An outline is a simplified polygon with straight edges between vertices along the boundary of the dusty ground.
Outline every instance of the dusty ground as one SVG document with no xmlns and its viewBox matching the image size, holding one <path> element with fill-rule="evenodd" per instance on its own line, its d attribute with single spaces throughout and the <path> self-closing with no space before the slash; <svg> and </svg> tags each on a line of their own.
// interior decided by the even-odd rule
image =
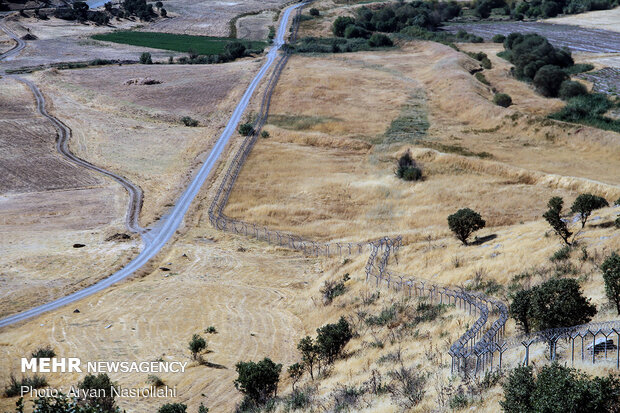
<svg viewBox="0 0 620 413">
<path fill-rule="evenodd" d="M 49 91 L 55 115 L 67 123 L 74 131 L 71 147 L 73 151 L 89 161 L 121 174 L 142 188 L 145 194 L 141 220 L 143 227 L 152 224 L 178 196 L 198 163 L 218 136 L 260 62 L 248 60 L 225 65 L 113 66 L 83 70 L 42 72 L 36 77 L 44 92 Z M 148 85 L 126 85 L 125 81 L 147 77 L 157 80 L 162 84 Z M 183 126 L 180 120 L 185 115 L 200 121 L 199 127 L 193 128 Z"/>
<path fill-rule="evenodd" d="M 582 27 L 608 30 L 613 31 L 620 32 L 620 26 L 618 23 L 620 20 L 620 7 L 614 8 L 616 9 L 596 11 L 574 15 L 569 15 L 545 20 L 546 22 L 553 23 L 570 25 L 574 25 Z"/>
</svg>

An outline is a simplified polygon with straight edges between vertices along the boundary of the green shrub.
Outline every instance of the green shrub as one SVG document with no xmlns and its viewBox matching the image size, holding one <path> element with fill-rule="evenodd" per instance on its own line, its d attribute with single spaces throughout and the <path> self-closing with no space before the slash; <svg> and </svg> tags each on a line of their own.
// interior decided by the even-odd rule
<svg viewBox="0 0 620 413">
<path fill-rule="evenodd" d="M 586 95 L 588 92 L 586 87 L 581 83 L 576 81 L 566 80 L 562 82 L 559 91 L 559 97 L 564 100 L 567 100 L 572 98 L 578 96 Z"/>
<path fill-rule="evenodd" d="M 453 396 L 449 399 L 449 407 L 454 410 L 460 410 L 466 408 L 469 404 L 469 400 L 466 395 L 462 392 L 459 392 Z"/>
<path fill-rule="evenodd" d="M 619 198 L 615 201 L 614 202 L 614 206 L 620 206 L 620 198 Z"/>
<path fill-rule="evenodd" d="M 533 83 L 539 93 L 546 97 L 557 97 L 560 89 L 561 85 L 567 77 L 564 71 L 560 67 L 553 65 L 546 65 L 538 69 L 533 79 Z"/>
<path fill-rule="evenodd" d="M 333 363 L 336 358 L 341 354 L 345 346 L 353 336 L 349 323 L 342 316 L 337 323 L 331 324 L 327 324 L 317 329 L 317 335 L 316 342 L 317 350 L 321 357 L 329 364 Z"/>
<path fill-rule="evenodd" d="M 504 107 L 508 107 L 512 104 L 512 100 L 511 98 L 508 94 L 502 93 L 498 93 L 494 95 L 493 101 L 496 105 Z"/>
<path fill-rule="evenodd" d="M 344 32 L 344 37 L 348 39 L 355 38 L 362 38 L 367 39 L 372 36 L 371 35 L 372 33 L 362 27 L 356 25 L 350 24 L 352 25 L 347 26 Z"/>
<path fill-rule="evenodd" d="M 370 326 L 385 326 L 396 318 L 397 314 L 396 308 L 394 305 L 389 307 L 383 308 L 380 313 L 376 316 L 372 315 L 366 317 L 365 322 Z"/>
<path fill-rule="evenodd" d="M 571 252 L 571 247 L 567 246 L 564 246 L 558 250 L 550 257 L 550 261 L 555 262 L 568 260 L 570 258 Z"/>
<path fill-rule="evenodd" d="M 196 120 L 188 116 L 185 116 L 181 118 L 181 121 L 185 126 L 190 127 L 194 127 L 198 126 L 199 123 L 198 120 Z"/>
<path fill-rule="evenodd" d="M 619 216 L 615 219 L 614 223 L 615 227 L 620 229 L 620 216 Z"/>
<path fill-rule="evenodd" d="M 368 41 L 369 46 L 374 47 L 389 47 L 393 46 L 393 42 L 392 41 L 387 35 L 379 33 L 375 33 L 371 35 Z"/>
<path fill-rule="evenodd" d="M 602 264 L 600 268 L 602 272 L 605 285 L 605 290 L 607 298 L 615 305 L 619 316 L 620 314 L 620 255 L 614 251 Z M 616 222 L 620 221 L 620 218 L 616 220 Z"/>
<path fill-rule="evenodd" d="M 205 333 L 210 334 L 217 334 L 217 331 L 215 327 L 213 326 L 209 326 L 209 327 L 205 329 Z"/>
<path fill-rule="evenodd" d="M 241 135 L 244 136 L 249 136 L 253 135 L 255 131 L 253 125 L 250 123 L 245 123 L 240 125 L 238 130 Z"/>
<path fill-rule="evenodd" d="M 485 75 L 482 72 L 478 72 L 474 75 L 477 80 L 484 84 L 488 86 L 490 86 L 490 82 L 486 79 Z"/>
<path fill-rule="evenodd" d="M 340 16 L 341 17 L 336 18 L 333 24 L 332 30 L 334 35 L 338 37 L 343 37 L 345 33 L 346 28 L 350 25 L 354 25 L 355 24 L 355 20 L 353 18 Z"/>
<path fill-rule="evenodd" d="M 261 137 L 265 139 L 270 137 L 270 135 L 268 131 L 263 130 L 261 133 Z"/>
<path fill-rule="evenodd" d="M 512 33 L 506 37 L 504 44 L 505 52 L 500 55 L 508 59 L 514 66 L 514 75 L 519 79 L 532 81 L 542 67 L 546 66 L 554 66 L 557 68 L 567 68 L 573 66 L 574 62 L 570 52 L 566 50 L 556 48 L 549 43 L 547 39 L 537 34 L 530 34 Z M 556 96 L 560 85 L 567 75 L 564 72 L 560 73 L 554 68 L 547 68 L 539 78 L 539 83 L 542 90 L 551 92 L 550 96 Z M 557 82 L 557 87 L 553 87 Z"/>
<path fill-rule="evenodd" d="M 150 375 L 147 377 L 147 381 L 151 384 L 156 387 L 160 387 L 165 385 L 164 381 L 159 377 L 155 375 Z"/>
<path fill-rule="evenodd" d="M 320 14 L 319 10 L 315 8 L 311 8 L 309 11 L 309 13 L 311 16 L 315 16 L 315 17 L 320 15 Z"/>
<path fill-rule="evenodd" d="M 200 353 L 207 348 L 207 344 L 204 338 L 197 334 L 194 334 L 191 339 L 188 347 L 191 353 L 194 360 L 197 360 Z"/>
<path fill-rule="evenodd" d="M 94 396 L 86 398 L 86 405 L 94 408 L 98 408 L 103 412 L 114 412 L 116 407 L 115 400 L 115 393 L 112 389 L 118 387 L 116 383 L 112 382 L 109 376 L 103 372 L 97 375 L 89 374 L 78 384 L 78 388 L 86 391 L 86 394 L 91 394 Z"/>
<path fill-rule="evenodd" d="M 53 358 L 57 355 L 50 345 L 44 347 L 40 347 L 30 354 L 32 358 Z"/>
<path fill-rule="evenodd" d="M 620 133 L 620 121 L 608 118 L 603 115 L 615 105 L 609 100 L 608 96 L 600 93 L 592 93 L 585 95 L 577 96 L 570 99 L 562 110 L 550 116 L 550 118 L 568 122 L 580 123 L 603 129 L 614 131 Z"/>
<path fill-rule="evenodd" d="M 492 41 L 495 43 L 503 43 L 506 37 L 507 36 L 505 36 L 501 34 L 497 34 L 493 36 Z"/>
<path fill-rule="evenodd" d="M 21 380 L 18 380 L 11 374 L 9 378 L 9 382 L 5 389 L 4 393 L 6 397 L 14 397 L 20 395 L 22 386 L 34 389 L 38 389 L 44 387 L 48 385 L 46 378 L 44 376 L 36 375 L 36 374 L 31 377 L 22 377 Z"/>
<path fill-rule="evenodd" d="M 422 170 L 413 159 L 409 151 L 408 151 L 399 158 L 395 172 L 395 175 L 399 178 L 406 181 L 416 181 L 421 180 L 423 175 Z"/>
<path fill-rule="evenodd" d="M 346 290 L 345 282 L 349 280 L 349 276 L 350 275 L 346 274 L 341 281 L 328 280 L 324 282 L 324 284 L 320 291 L 322 293 L 324 301 L 327 304 L 331 303 L 335 297 L 339 296 L 344 294 Z"/>
<path fill-rule="evenodd" d="M 158 413 L 185 413 L 188 407 L 184 404 L 178 403 L 168 403 L 166 404 L 165 404 L 159 408 Z"/>
<path fill-rule="evenodd" d="M 503 385 L 505 399 L 499 402 L 505 413 L 565 412 L 584 412 L 588 411 L 607 412 L 614 412 L 620 400 L 620 380 L 613 376 L 591 378 L 572 368 L 564 367 L 555 362 L 541 368 L 536 377 L 531 366 L 525 367 L 518 367 L 511 371 L 507 380 Z"/>
<path fill-rule="evenodd" d="M 486 223 L 478 213 L 468 208 L 458 210 L 455 214 L 448 216 L 448 224 L 450 229 L 461 242 L 465 245 L 467 245 L 467 240 L 472 233 L 485 227 Z"/>
<path fill-rule="evenodd" d="M 258 362 L 239 362 L 235 365 L 238 376 L 234 383 L 236 388 L 257 404 L 264 404 L 271 398 L 276 395 L 282 366 L 281 364 L 276 364 L 267 357 Z"/>
<path fill-rule="evenodd" d="M 140 63 L 143 64 L 153 64 L 151 54 L 148 52 L 143 52 L 140 57 Z"/>
</svg>

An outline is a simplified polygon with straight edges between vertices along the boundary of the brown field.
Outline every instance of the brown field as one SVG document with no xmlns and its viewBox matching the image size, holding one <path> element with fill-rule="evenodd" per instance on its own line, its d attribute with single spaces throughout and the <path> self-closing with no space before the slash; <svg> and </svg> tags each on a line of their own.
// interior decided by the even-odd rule
<svg viewBox="0 0 620 413">
<path fill-rule="evenodd" d="M 241 39 L 258 40 L 266 40 L 269 33 L 269 26 L 277 26 L 277 14 L 273 11 L 265 11 L 258 14 L 245 16 L 237 19 L 236 23 L 237 37 Z"/>
<path fill-rule="evenodd" d="M 605 10 L 589 12 L 575 15 L 570 15 L 548 19 L 545 20 L 546 22 L 553 23 L 579 26 L 589 28 L 601 29 L 620 32 L 620 26 L 618 22 L 620 18 L 620 7 L 617 7 L 611 10 Z"/>
<path fill-rule="evenodd" d="M 175 17 L 167 19 L 162 19 L 148 26 L 147 30 L 198 35 L 204 35 L 225 37 L 230 35 L 229 22 L 235 17 L 242 14 L 255 12 L 263 10 L 278 9 L 288 2 L 284 0 L 272 0 L 260 1 L 256 0 L 242 1 L 225 1 L 213 0 L 203 1 L 169 0 L 164 4 L 167 11 L 172 12 Z"/>
<path fill-rule="evenodd" d="M 145 197 L 141 217 L 141 225 L 146 226 L 154 222 L 177 197 L 191 175 L 194 168 L 218 136 L 240 96 L 260 62 L 248 60 L 225 65 L 157 66 L 113 66 L 82 70 L 44 72 L 36 77 L 43 91 L 50 93 L 55 114 L 75 131 L 70 145 L 74 152 L 91 162 L 125 176 L 143 189 Z M 148 77 L 163 82 L 155 85 L 126 85 L 125 81 Z M 184 116 L 189 116 L 201 122 L 198 128 L 184 127 L 179 120 Z"/>
</svg>

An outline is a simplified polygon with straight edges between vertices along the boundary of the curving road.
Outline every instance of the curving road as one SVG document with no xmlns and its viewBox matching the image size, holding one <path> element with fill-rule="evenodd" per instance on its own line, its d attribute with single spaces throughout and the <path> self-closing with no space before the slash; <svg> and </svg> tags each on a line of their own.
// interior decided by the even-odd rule
<svg viewBox="0 0 620 413">
<path fill-rule="evenodd" d="M 26 44 L 18 35 L 9 28 L 5 24 L 4 20 L 0 20 L 0 29 L 5 32 L 8 36 L 16 42 L 16 45 L 10 50 L 4 53 L 0 54 L 0 60 L 8 60 L 15 56 L 21 52 L 21 50 L 25 48 Z"/>
<path fill-rule="evenodd" d="M 126 226 L 128 230 L 134 233 L 144 234 L 148 231 L 139 225 L 139 216 L 143 201 L 143 193 L 142 189 L 123 177 L 92 164 L 78 157 L 71 152 L 68 146 L 68 143 L 71 137 L 71 130 L 59 120 L 46 112 L 44 96 L 33 82 L 16 76 L 9 76 L 25 84 L 30 88 L 34 95 L 37 103 L 37 108 L 40 114 L 52 122 L 58 131 L 59 135 L 56 144 L 56 149 L 60 153 L 67 159 L 77 165 L 100 173 L 109 177 L 122 185 L 127 191 L 130 197 L 126 217 Z"/>
<path fill-rule="evenodd" d="M 189 208 L 192 201 L 196 196 L 234 133 L 254 93 L 278 56 L 278 51 L 284 44 L 284 37 L 287 31 L 288 21 L 292 12 L 306 3 L 300 3 L 288 7 L 283 12 L 273 46 L 267 54 L 265 63 L 252 81 L 235 109 L 224 130 L 198 172 L 167 216 L 160 221 L 159 225 L 143 235 L 146 244 L 140 254 L 124 267 L 107 278 L 79 291 L 51 302 L 5 318 L 0 320 L 0 327 L 7 326 L 39 315 L 45 312 L 53 310 L 98 292 L 130 276 L 155 256 L 174 234 L 181 224 Z"/>
</svg>

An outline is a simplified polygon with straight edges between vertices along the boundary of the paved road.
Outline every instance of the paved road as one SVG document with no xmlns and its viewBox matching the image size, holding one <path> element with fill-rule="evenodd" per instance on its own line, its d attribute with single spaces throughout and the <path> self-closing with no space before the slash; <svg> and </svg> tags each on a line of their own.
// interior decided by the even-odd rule
<svg viewBox="0 0 620 413">
<path fill-rule="evenodd" d="M 130 276 L 155 256 L 174 234 L 181 224 L 192 201 L 196 196 L 215 165 L 231 137 L 235 133 L 242 116 L 258 86 L 278 56 L 278 51 L 284 43 L 284 37 L 287 31 L 287 26 L 291 13 L 304 3 L 291 5 L 283 11 L 281 20 L 273 46 L 267 54 L 265 63 L 248 87 L 232 115 L 225 129 L 217 141 L 208 157 L 194 178 L 176 203 L 169 215 L 162 219 L 159 225 L 143 235 L 145 246 L 139 255 L 123 268 L 102 281 L 74 293 L 51 302 L 5 318 L 0 321 L 0 327 L 7 326 L 39 315 L 45 312 L 53 310 L 98 292 Z"/>
<path fill-rule="evenodd" d="M 16 45 L 10 50 L 4 53 L 0 54 L 0 60 L 9 60 L 21 52 L 21 51 L 26 45 L 25 41 L 22 40 L 17 34 L 7 27 L 4 21 L 0 19 L 0 29 L 4 31 L 9 37 L 16 41 Z"/>
</svg>

